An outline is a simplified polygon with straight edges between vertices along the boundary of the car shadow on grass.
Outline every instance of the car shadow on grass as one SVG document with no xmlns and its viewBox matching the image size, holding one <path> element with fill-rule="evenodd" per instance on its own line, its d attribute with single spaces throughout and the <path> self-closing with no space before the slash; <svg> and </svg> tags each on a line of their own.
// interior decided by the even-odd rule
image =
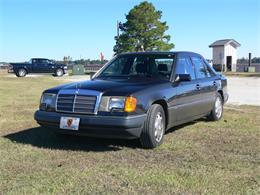
<svg viewBox="0 0 260 195">
<path fill-rule="evenodd" d="M 36 147 L 50 149 L 66 150 L 79 151 L 93 151 L 97 152 L 114 151 L 122 150 L 124 147 L 131 148 L 140 148 L 140 144 L 138 140 L 128 140 L 112 139 L 94 138 L 83 136 L 64 135 L 57 133 L 52 129 L 40 127 L 34 127 L 36 128 L 31 128 L 14 133 L 6 135 L 4 137 L 14 142 L 24 144 L 28 144 Z"/>
<path fill-rule="evenodd" d="M 170 134 L 174 132 L 175 131 L 180 130 L 186 127 L 191 126 L 197 123 L 198 122 L 211 122 L 205 118 L 199 118 L 201 119 L 197 119 L 193 121 L 189 122 L 176 126 L 173 127 L 167 130 L 167 132 L 165 133 L 167 137 L 167 134 Z"/>
<path fill-rule="evenodd" d="M 138 139 L 133 140 L 115 139 L 94 138 L 85 136 L 65 135 L 57 133 L 54 129 L 48 128 L 38 127 L 34 127 L 36 128 L 31 128 L 14 133 L 6 135 L 4 137 L 16 143 L 27 144 L 37 147 L 41 148 L 52 149 L 64 150 L 81 151 L 91 151 L 98 152 L 113 151 L 117 151 L 121 150 L 125 148 L 141 148 L 141 145 Z M 180 130 L 186 127 L 194 124 L 199 121 L 208 122 L 203 118 L 197 120 L 180 125 L 174 127 L 170 129 L 166 132 L 166 136 L 174 132 L 175 131 Z"/>
</svg>

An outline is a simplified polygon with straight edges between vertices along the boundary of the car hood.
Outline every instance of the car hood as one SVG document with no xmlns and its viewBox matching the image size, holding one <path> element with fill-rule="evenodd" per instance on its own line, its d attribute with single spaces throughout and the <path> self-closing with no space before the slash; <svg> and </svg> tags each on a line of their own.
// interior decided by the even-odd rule
<svg viewBox="0 0 260 195">
<path fill-rule="evenodd" d="M 100 79 L 96 78 L 96 79 L 91 80 L 72 83 L 59 86 L 45 91 L 46 92 L 53 93 L 57 93 L 61 90 L 72 89 L 93 90 L 98 91 L 106 95 L 111 95 L 115 96 L 120 95 L 128 95 L 133 94 L 133 93 L 153 86 L 156 85 L 168 82 L 169 81 L 159 79 L 151 78 L 139 78 L 107 79 Z"/>
</svg>

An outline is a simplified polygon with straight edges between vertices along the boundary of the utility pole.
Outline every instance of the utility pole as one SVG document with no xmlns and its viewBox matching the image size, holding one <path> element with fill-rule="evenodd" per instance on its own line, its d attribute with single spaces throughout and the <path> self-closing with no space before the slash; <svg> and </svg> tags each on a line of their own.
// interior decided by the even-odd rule
<svg viewBox="0 0 260 195">
<path fill-rule="evenodd" d="M 251 64 L 251 53 L 249 53 L 249 61 L 248 65 L 250 68 Z"/>
<path fill-rule="evenodd" d="M 117 33 L 115 37 L 116 43 L 115 47 L 114 48 L 114 52 L 117 53 L 118 53 L 119 49 L 118 42 L 120 34 L 120 29 L 121 21 L 120 23 L 117 19 L 116 28 Z"/>
</svg>

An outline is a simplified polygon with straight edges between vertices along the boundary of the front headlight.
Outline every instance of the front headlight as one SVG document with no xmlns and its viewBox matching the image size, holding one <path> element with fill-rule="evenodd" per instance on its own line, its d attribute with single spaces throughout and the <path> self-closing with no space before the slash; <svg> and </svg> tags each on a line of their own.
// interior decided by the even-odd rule
<svg viewBox="0 0 260 195">
<path fill-rule="evenodd" d="M 56 94 L 48 93 L 44 93 L 41 98 L 40 106 L 40 110 L 49 111 L 55 111 L 56 101 L 57 94 L 56 96 Z"/>
<path fill-rule="evenodd" d="M 122 111 L 124 109 L 125 99 L 124 97 L 111 97 L 109 102 L 108 109 L 111 111 L 117 111 L 115 110 Z"/>
<path fill-rule="evenodd" d="M 111 112 L 112 111 L 120 111 L 131 112 L 135 111 L 136 107 L 137 101 L 135 97 L 127 97 L 117 96 L 113 97 L 107 96 L 103 96 L 101 100 L 100 107 L 99 106 L 99 111 Z"/>
</svg>

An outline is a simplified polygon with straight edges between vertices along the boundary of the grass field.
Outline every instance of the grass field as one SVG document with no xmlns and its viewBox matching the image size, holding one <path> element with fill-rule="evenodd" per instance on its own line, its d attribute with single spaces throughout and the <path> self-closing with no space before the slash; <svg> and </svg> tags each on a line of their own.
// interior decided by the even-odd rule
<svg viewBox="0 0 260 195">
<path fill-rule="evenodd" d="M 160 147 L 153 150 L 140 149 L 138 141 L 134 141 L 103 139 L 97 139 L 82 137 L 61 136 L 48 129 L 40 128 L 35 122 L 33 118 L 34 111 L 38 108 L 39 101 L 42 90 L 62 83 L 62 80 L 48 76 L 33 78 L 18 78 L 6 77 L 5 73 L 1 72 L 0 77 L 0 194 L 98 194 L 171 194 L 175 193 L 194 194 L 260 194 L 260 107 L 246 106 L 226 106 L 223 119 L 219 122 L 208 122 L 203 119 L 173 129 L 166 135 L 164 144 Z"/>
</svg>

